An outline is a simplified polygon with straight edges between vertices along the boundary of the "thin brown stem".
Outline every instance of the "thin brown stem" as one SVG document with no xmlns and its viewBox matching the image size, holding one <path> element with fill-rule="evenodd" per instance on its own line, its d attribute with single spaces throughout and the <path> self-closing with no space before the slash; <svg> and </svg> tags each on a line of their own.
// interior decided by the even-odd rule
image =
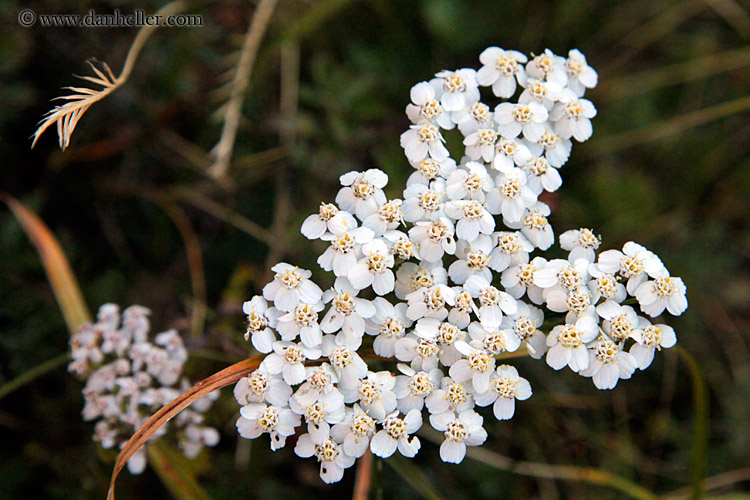
<svg viewBox="0 0 750 500">
<path fill-rule="evenodd" d="M 363 456 L 359 460 L 356 473 L 354 490 L 352 500 L 368 500 L 370 491 L 372 476 L 373 455 L 368 449 Z"/>
<path fill-rule="evenodd" d="M 230 98 L 224 110 L 224 125 L 220 139 L 213 151 L 214 162 L 209 171 L 210 175 L 218 179 L 226 177 L 231 159 L 241 114 L 241 107 L 245 93 L 249 84 L 250 75 L 262 40 L 265 34 L 278 0 L 261 0 L 252 15 L 250 26 L 246 34 L 234 77 L 231 86 Z"/>
</svg>

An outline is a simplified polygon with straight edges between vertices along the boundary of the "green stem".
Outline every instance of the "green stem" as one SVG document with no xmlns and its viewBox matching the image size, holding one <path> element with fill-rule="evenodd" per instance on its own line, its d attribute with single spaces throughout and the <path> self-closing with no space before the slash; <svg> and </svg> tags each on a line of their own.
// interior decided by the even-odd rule
<svg viewBox="0 0 750 500">
<path fill-rule="evenodd" d="M 40 377 L 54 370 L 69 361 L 69 353 L 64 353 L 42 363 L 27 371 L 4 385 L 0 387 L 0 399 Z"/>
<path fill-rule="evenodd" d="M 583 482 L 608 487 L 621 491 L 631 498 L 638 500 L 653 500 L 657 498 L 655 494 L 632 481 L 598 468 L 556 465 L 535 462 L 517 461 L 480 447 L 468 447 L 466 453 L 468 457 L 495 468 L 508 471 L 515 474 L 541 478 L 566 480 Z M 442 442 L 442 437 L 439 433 L 423 428 L 418 434 L 438 444 Z"/>
<path fill-rule="evenodd" d="M 694 433 L 691 457 L 691 499 L 700 499 L 704 497 L 705 489 L 705 481 L 708 457 L 709 421 L 708 391 L 702 370 L 696 360 L 682 346 L 676 346 L 675 350 L 684 360 L 690 372 L 692 385 L 694 408 Z"/>
</svg>

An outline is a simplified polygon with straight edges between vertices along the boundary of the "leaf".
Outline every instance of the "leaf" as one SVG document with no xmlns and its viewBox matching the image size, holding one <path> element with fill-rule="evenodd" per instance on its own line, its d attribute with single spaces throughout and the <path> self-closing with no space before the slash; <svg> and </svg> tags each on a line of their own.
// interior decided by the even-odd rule
<svg viewBox="0 0 750 500">
<path fill-rule="evenodd" d="M 246 359 L 228 367 L 203 380 L 181 395 L 163 407 L 148 419 L 135 433 L 121 449 L 115 464 L 108 493 L 108 500 L 115 500 L 115 484 L 117 477 L 132 455 L 140 449 L 156 431 L 193 402 L 213 391 L 234 383 L 257 369 L 263 356 L 258 356 Z"/>
<path fill-rule="evenodd" d="M 29 383 L 63 365 L 70 360 L 70 356 L 67 352 L 46 361 L 28 370 L 0 387 L 0 399 Z"/>
<path fill-rule="evenodd" d="M 410 461 L 399 455 L 394 454 L 385 461 L 393 470 L 423 497 L 429 500 L 441 500 L 444 498 L 430 483 L 424 476 L 417 466 Z"/>
<path fill-rule="evenodd" d="M 149 463 L 173 497 L 179 500 L 210 500 L 210 496 L 199 484 L 195 476 L 193 468 L 189 460 L 181 453 L 175 450 L 161 439 L 149 446 L 147 450 Z"/>
<path fill-rule="evenodd" d="M 47 226 L 38 216 L 9 194 L 0 192 L 0 199 L 9 207 L 35 247 L 41 258 L 50 284 L 62 311 L 68 328 L 71 333 L 78 331 L 82 325 L 91 322 L 91 316 L 85 303 L 76 279 L 71 269 L 65 254 L 55 237 Z"/>
</svg>

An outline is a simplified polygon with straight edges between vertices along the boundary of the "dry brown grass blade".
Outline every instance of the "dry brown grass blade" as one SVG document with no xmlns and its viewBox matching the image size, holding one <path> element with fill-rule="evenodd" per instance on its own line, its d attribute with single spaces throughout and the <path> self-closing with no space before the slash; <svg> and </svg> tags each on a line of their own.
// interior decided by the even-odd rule
<svg viewBox="0 0 750 500">
<path fill-rule="evenodd" d="M 147 420 L 134 434 L 122 448 L 115 463 L 107 498 L 109 500 L 115 500 L 115 482 L 120 472 L 134 453 L 140 449 L 155 432 L 185 408 L 197 400 L 209 393 L 233 383 L 257 369 L 260 364 L 262 356 L 255 357 L 246 359 L 228 367 L 203 380 L 168 404 L 163 407 Z"/>
<path fill-rule="evenodd" d="M 137 57 L 146 41 L 158 26 L 143 26 L 131 45 L 119 76 L 115 77 L 106 63 L 102 63 L 106 72 L 102 71 L 89 62 L 89 64 L 97 77 L 85 76 L 77 77 L 104 88 L 98 90 L 82 87 L 63 87 L 67 90 L 73 90 L 74 94 L 53 99 L 69 101 L 65 104 L 57 106 L 45 114 L 33 136 L 32 149 L 41 135 L 52 125 L 56 125 L 61 149 L 65 150 L 70 143 L 70 139 L 79 120 L 92 104 L 104 98 L 126 82 L 133 68 Z M 181 0 L 177 0 L 168 4 L 155 14 L 164 18 L 177 13 L 184 9 L 185 5 Z"/>
<path fill-rule="evenodd" d="M 63 87 L 67 90 L 71 90 L 76 93 L 71 95 L 58 97 L 52 100 L 65 100 L 70 102 L 57 106 L 45 114 L 37 129 L 34 133 L 31 147 L 33 148 L 41 135 L 51 126 L 56 123 L 60 149 L 65 150 L 69 144 L 73 132 L 79 120 L 91 105 L 107 96 L 122 84 L 124 80 L 120 80 L 115 77 L 106 63 L 102 63 L 106 71 L 106 75 L 97 69 L 92 62 L 88 61 L 88 63 L 99 78 L 87 77 L 77 77 L 104 87 L 98 90 L 81 87 Z"/>
<path fill-rule="evenodd" d="M 83 324 L 91 322 L 91 317 L 77 282 L 66 257 L 56 238 L 44 222 L 34 213 L 13 197 L 5 193 L 0 192 L 0 199 L 9 207 L 37 250 L 45 269 L 49 281 L 61 309 L 70 333 L 76 332 Z"/>
</svg>

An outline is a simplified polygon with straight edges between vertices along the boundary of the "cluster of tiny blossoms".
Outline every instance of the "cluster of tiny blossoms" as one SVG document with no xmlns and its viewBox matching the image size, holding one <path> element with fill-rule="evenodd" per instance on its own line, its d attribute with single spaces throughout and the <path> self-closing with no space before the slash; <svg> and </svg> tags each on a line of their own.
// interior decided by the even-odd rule
<svg viewBox="0 0 750 500">
<path fill-rule="evenodd" d="M 87 421 L 96 420 L 94 438 L 105 449 L 123 445 L 154 412 L 177 397 L 191 386 L 188 380 L 181 377 L 183 365 L 189 356 L 177 331 L 169 330 L 156 335 L 152 344 L 148 339 L 150 310 L 139 305 L 130 306 L 121 313 L 116 304 L 103 304 L 99 310 L 96 324 L 85 324 L 72 338 L 69 371 L 85 381 L 83 418 Z M 218 443 L 219 433 L 213 428 L 203 425 L 204 415 L 219 394 L 215 393 L 202 398 L 174 419 L 174 428 L 160 427 L 151 440 L 166 434 L 169 428 L 175 432 L 179 446 L 187 457 L 195 458 L 204 446 L 212 446 Z M 127 463 L 129 471 L 138 475 L 147 466 L 145 447 L 138 450 Z"/>
<path fill-rule="evenodd" d="M 676 344 L 675 331 L 655 318 L 666 309 L 675 316 L 687 309 L 684 283 L 670 274 L 656 255 L 636 243 L 597 254 L 601 240 L 590 228 L 563 232 L 558 240 L 569 258 L 548 260 L 530 253 L 550 248 L 555 238 L 547 218 L 551 209 L 537 198 L 545 191 L 556 191 L 562 183 L 558 170 L 567 162 L 573 142 L 590 138 L 596 107 L 582 95 L 597 84 L 597 75 L 577 49 L 562 58 L 547 50 L 529 61 L 522 53 L 491 47 L 480 54 L 481 68 L 441 72 L 432 80 L 414 85 L 406 112 L 413 125 L 401 137 L 401 144 L 413 169 L 401 199 L 386 199 L 387 174 L 377 169 L 343 174 L 335 205 L 325 203 L 301 225 L 302 235 L 331 244 L 318 259 L 319 266 L 337 276 L 332 288 L 323 292 L 310 278 L 312 273 L 282 262 L 274 267 L 275 279 L 243 307 L 249 322 L 246 336 L 259 352 L 267 354 L 259 369 L 236 384 L 235 397 L 242 406 L 236 427 L 245 439 L 269 434 L 273 451 L 285 445 L 286 438 L 300 432 L 294 451 L 301 457 L 317 457 L 324 482 L 340 481 L 344 470 L 368 450 L 384 459 L 397 451 L 412 458 L 421 446 L 415 434 L 423 424 L 424 413 L 431 426 L 445 435 L 439 454 L 445 462 L 461 463 L 467 447 L 481 445 L 487 436 L 478 407 L 492 406 L 494 417 L 501 420 L 512 418 L 516 401 L 531 397 L 530 383 L 512 366 L 498 363 L 498 355 L 523 349 L 558 371 L 566 366 L 606 390 L 650 364 L 656 351 Z M 464 154 L 458 163 L 448 155 L 442 132 L 455 128 L 463 135 Z M 396 360 L 397 371 L 370 371 L 365 355 Z M 517 101 L 502 102 L 493 108 L 480 101 L 480 87 L 489 87 L 496 98 L 511 99 L 521 88 Z M 547 332 L 540 330 L 546 312 L 558 313 L 559 324 Z"/>
</svg>

